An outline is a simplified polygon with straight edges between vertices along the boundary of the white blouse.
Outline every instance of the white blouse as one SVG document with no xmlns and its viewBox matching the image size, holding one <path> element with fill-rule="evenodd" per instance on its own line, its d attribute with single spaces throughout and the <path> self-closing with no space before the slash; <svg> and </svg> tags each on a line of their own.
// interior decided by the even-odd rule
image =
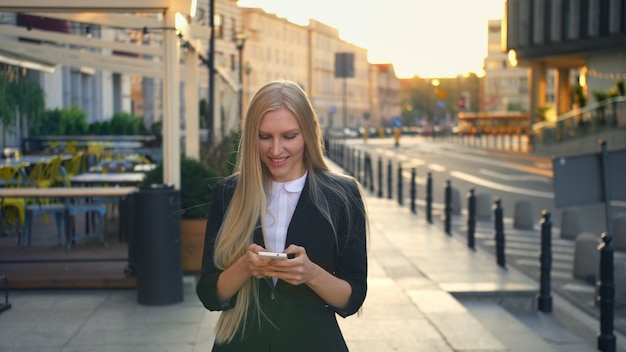
<svg viewBox="0 0 626 352">
<path fill-rule="evenodd" d="M 283 252 L 285 248 L 287 231 L 290 222 L 305 184 L 308 171 L 300 178 L 286 182 L 280 182 L 272 181 L 270 193 L 266 195 L 267 205 L 265 219 L 266 249 L 277 252 Z"/>
</svg>

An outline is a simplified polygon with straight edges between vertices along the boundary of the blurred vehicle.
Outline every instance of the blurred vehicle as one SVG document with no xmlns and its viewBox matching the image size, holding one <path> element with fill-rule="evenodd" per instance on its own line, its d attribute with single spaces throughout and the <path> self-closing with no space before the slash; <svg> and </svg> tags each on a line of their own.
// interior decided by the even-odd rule
<svg viewBox="0 0 626 352">
<path fill-rule="evenodd" d="M 402 134 L 405 135 L 418 135 L 420 131 L 419 131 L 418 127 L 414 126 L 403 126 L 402 129 Z"/>
<path fill-rule="evenodd" d="M 325 137 L 330 138 L 334 138 L 338 139 L 343 138 L 359 138 L 361 135 L 358 130 L 359 129 L 344 128 L 342 129 L 330 129 L 325 132 Z"/>
</svg>

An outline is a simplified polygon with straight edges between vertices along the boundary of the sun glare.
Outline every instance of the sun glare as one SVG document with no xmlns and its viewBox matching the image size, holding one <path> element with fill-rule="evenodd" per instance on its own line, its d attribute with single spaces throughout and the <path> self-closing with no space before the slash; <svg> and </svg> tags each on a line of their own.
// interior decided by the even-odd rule
<svg viewBox="0 0 626 352">
<path fill-rule="evenodd" d="M 239 5 L 247 7 L 259 7 L 302 25 L 306 25 L 309 17 L 338 29 L 340 38 L 368 50 L 368 60 L 373 63 L 393 63 L 398 77 L 409 78 L 418 75 L 425 78 L 438 77 L 452 77 L 473 72 L 482 76 L 483 60 L 487 53 L 487 32 L 488 20 L 502 18 L 504 14 L 504 0 L 481 0 L 479 4 L 473 1 L 461 0 L 440 0 L 436 1 L 416 0 L 388 0 L 384 2 L 365 2 L 358 0 L 318 0 L 314 2 L 285 1 L 277 0 L 239 0 Z"/>
</svg>

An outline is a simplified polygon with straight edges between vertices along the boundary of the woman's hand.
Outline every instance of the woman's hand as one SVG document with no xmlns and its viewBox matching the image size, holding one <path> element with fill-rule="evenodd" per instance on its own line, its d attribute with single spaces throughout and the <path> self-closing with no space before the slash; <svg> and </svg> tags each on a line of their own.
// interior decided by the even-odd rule
<svg viewBox="0 0 626 352">
<path fill-rule="evenodd" d="M 292 244 L 284 252 L 288 254 L 294 254 L 295 258 L 286 260 L 274 259 L 262 259 L 268 263 L 264 268 L 264 275 L 278 278 L 292 285 L 296 285 L 305 284 L 320 296 L 324 301 L 333 306 L 342 309 L 347 306 L 352 290 L 351 286 L 344 280 L 338 278 L 310 260 L 304 247 L 297 246 Z"/>
<path fill-rule="evenodd" d="M 244 255 L 220 274 L 217 284 L 217 296 L 222 302 L 231 298 L 244 284 L 248 280 L 252 277 L 261 278 L 266 276 L 264 273 L 268 263 L 262 260 L 258 256 L 257 252 L 264 250 L 263 247 L 256 244 L 251 244 Z"/>
<path fill-rule="evenodd" d="M 247 250 L 246 255 L 241 258 L 243 267 L 249 272 L 250 276 L 260 279 L 270 275 L 266 275 L 267 267 L 271 266 L 270 261 L 262 259 L 258 256 L 258 252 L 266 250 L 262 247 L 254 243 L 249 246 Z"/>
<path fill-rule="evenodd" d="M 274 277 L 287 282 L 292 285 L 306 284 L 315 274 L 321 268 L 309 260 L 304 247 L 294 245 L 290 245 L 284 252 L 293 255 L 294 258 L 285 260 L 283 259 L 259 259 L 267 264 L 263 268 L 263 272 L 265 276 Z"/>
</svg>

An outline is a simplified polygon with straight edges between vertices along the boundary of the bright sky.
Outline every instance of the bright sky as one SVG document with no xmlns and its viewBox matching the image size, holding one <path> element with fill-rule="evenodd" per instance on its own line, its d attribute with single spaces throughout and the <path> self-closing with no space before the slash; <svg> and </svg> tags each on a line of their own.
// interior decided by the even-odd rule
<svg viewBox="0 0 626 352">
<path fill-rule="evenodd" d="M 434 77 L 451 77 L 472 72 L 482 76 L 483 60 L 487 53 L 487 23 L 489 19 L 501 19 L 504 15 L 504 0 L 306 0 L 239 0 L 238 5 L 244 7 L 259 7 L 270 13 L 286 18 L 295 23 L 306 25 L 311 18 L 338 29 L 340 38 L 368 50 L 369 61 L 373 63 L 393 63 L 399 78 L 408 78 L 417 75 L 427 78 Z"/>
</svg>

